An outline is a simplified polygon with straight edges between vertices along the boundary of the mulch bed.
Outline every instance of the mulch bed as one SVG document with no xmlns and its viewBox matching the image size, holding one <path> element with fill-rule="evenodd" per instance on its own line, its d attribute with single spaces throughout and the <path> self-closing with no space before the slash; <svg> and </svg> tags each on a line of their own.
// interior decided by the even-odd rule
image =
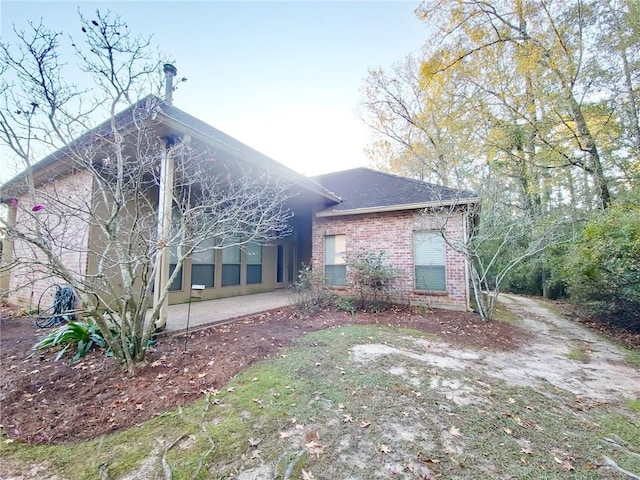
<svg viewBox="0 0 640 480">
<path fill-rule="evenodd" d="M 192 333 L 187 337 L 160 337 L 156 346 L 149 351 L 147 364 L 139 369 L 134 376 L 127 375 L 115 360 L 98 351 L 91 353 L 76 363 L 64 359 L 56 362 L 51 352 L 32 352 L 31 348 L 47 331 L 36 328 L 31 317 L 14 318 L 7 307 L 0 311 L 0 400 L 2 429 L 9 438 L 31 443 L 57 443 L 79 441 L 136 425 L 164 412 L 195 401 L 207 391 L 221 388 L 229 379 L 248 366 L 273 354 L 305 333 L 347 324 L 369 324 L 413 328 L 434 334 L 448 342 L 482 349 L 512 350 L 527 340 L 527 333 L 517 326 L 496 322 L 484 322 L 475 314 L 434 309 L 421 316 L 411 307 L 395 307 L 385 312 L 376 314 L 358 312 L 354 317 L 345 312 L 326 309 L 304 317 L 288 309 L 277 310 Z"/>
</svg>

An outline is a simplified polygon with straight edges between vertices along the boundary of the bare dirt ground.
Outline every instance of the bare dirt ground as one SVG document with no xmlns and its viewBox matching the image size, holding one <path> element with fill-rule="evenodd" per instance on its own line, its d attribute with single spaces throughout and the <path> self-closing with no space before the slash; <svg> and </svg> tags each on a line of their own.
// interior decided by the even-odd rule
<svg viewBox="0 0 640 480">
<path fill-rule="evenodd" d="M 63 359 L 56 362 L 52 353 L 33 352 L 31 348 L 47 331 L 36 328 L 31 317 L 13 318 L 5 307 L 0 318 L 0 425 L 9 438 L 30 443 L 54 443 L 78 441 L 133 426 L 164 412 L 192 402 L 207 391 L 221 387 L 233 376 L 255 362 L 265 358 L 305 333 L 347 324 L 375 324 L 418 329 L 435 334 L 444 341 L 461 347 L 471 346 L 476 349 L 503 352 L 514 350 L 528 341 L 529 334 L 517 326 L 496 322 L 483 322 L 475 314 L 438 310 L 434 310 L 420 316 L 415 309 L 399 307 L 380 314 L 358 313 L 354 316 L 334 310 L 317 312 L 304 318 L 285 308 L 191 334 L 185 344 L 185 337 L 160 337 L 156 347 L 149 352 L 147 364 L 132 377 L 125 374 L 115 360 L 107 357 L 100 351 L 91 353 L 75 364 Z"/>
<path fill-rule="evenodd" d="M 384 345 L 369 344 L 356 346 L 353 353 L 356 360 L 364 362 L 388 355 L 406 356 L 439 367 L 454 370 L 474 370 L 505 381 L 513 386 L 534 387 L 546 382 L 560 389 L 568 391 L 584 402 L 600 402 L 640 398 L 640 371 L 624 363 L 622 351 L 581 324 L 564 319 L 541 301 L 519 296 L 502 294 L 499 300 L 521 317 L 520 325 L 526 333 L 521 337 L 520 349 L 510 351 L 490 350 L 472 351 L 445 343 L 422 340 L 415 340 L 415 348 L 402 350 Z M 468 391 L 456 391 L 456 385 L 444 383 L 433 387 L 450 390 L 446 396 L 456 402 L 464 402 L 473 393 Z"/>
</svg>

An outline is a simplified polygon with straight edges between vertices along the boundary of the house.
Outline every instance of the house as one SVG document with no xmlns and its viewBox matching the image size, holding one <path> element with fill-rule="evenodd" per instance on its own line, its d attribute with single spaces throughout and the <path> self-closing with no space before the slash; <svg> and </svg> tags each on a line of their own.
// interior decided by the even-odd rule
<svg viewBox="0 0 640 480">
<path fill-rule="evenodd" d="M 469 285 L 467 260 L 454 246 L 469 236 L 469 227 L 478 198 L 471 192 L 435 185 L 366 168 L 357 168 L 313 177 L 323 188 L 340 197 L 341 201 L 313 213 L 313 269 L 324 269 L 328 286 L 350 293 L 346 263 L 350 254 L 362 251 L 384 253 L 390 265 L 394 267 L 398 276 L 394 289 L 397 301 L 443 308 L 469 309 Z"/>
<path fill-rule="evenodd" d="M 287 200 L 287 207 L 291 213 L 289 235 L 269 243 L 226 247 L 220 245 L 187 258 L 171 286 L 167 303 L 186 303 L 193 294 L 192 285 L 197 284 L 204 289 L 198 292 L 203 300 L 271 291 L 290 286 L 302 265 L 310 265 L 325 272 L 329 287 L 349 295 L 346 260 L 350 253 L 361 250 L 384 251 L 399 274 L 397 289 L 402 300 L 418 304 L 467 310 L 469 303 L 468 265 L 465 258 L 444 241 L 439 232 L 442 227 L 449 237 L 460 240 L 468 236 L 469 210 L 478 200 L 473 194 L 363 168 L 309 178 L 301 175 L 172 105 L 169 97 L 164 100 L 150 96 L 136 104 L 153 118 L 154 135 L 162 139 L 189 138 L 192 145 L 207 151 L 215 151 L 216 159 L 229 165 L 247 165 L 254 169 L 266 171 L 290 185 L 293 194 Z M 89 173 L 72 167 L 66 160 L 72 148 L 100 137 L 104 124 L 80 137 L 74 144 L 51 154 L 36 164 L 33 169 L 36 186 L 43 194 L 52 191 L 65 194 L 69 206 L 90 199 L 96 186 Z M 20 259 L 40 254 L 17 241 L 6 241 L 2 256 L 2 287 L 8 285 L 8 300 L 17 305 L 34 305 L 37 301 L 56 281 L 37 269 L 21 267 Z M 88 214 L 63 214 L 68 239 L 60 243 L 64 261 L 78 276 L 89 275 L 96 270 L 103 232 L 94 226 Z M 8 209 L 8 221 L 12 226 L 26 220 L 16 206 L 25 199 L 25 175 L 21 173 L 0 188 L 0 196 Z M 162 187 L 154 184 L 149 191 L 151 202 L 162 207 Z M 116 118 L 125 128 L 132 114 L 130 107 Z M 170 274 L 175 269 L 169 253 L 166 261 Z"/>
</svg>

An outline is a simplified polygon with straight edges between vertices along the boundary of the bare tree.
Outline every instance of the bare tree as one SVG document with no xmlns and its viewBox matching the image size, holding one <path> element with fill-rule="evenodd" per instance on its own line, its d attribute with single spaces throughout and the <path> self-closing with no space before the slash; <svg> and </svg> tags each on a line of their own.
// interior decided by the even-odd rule
<svg viewBox="0 0 640 480">
<path fill-rule="evenodd" d="M 486 320 L 492 319 L 496 300 L 509 273 L 517 266 L 529 259 L 538 256 L 547 249 L 564 241 L 561 231 L 564 224 L 562 218 L 552 222 L 537 222 L 524 212 L 514 209 L 508 200 L 499 202 L 497 193 L 493 202 L 476 202 L 463 207 L 452 201 L 449 206 L 439 207 L 424 213 L 433 217 L 434 212 L 438 214 L 439 222 L 439 231 L 447 245 L 453 250 L 463 255 L 467 261 L 469 270 L 469 278 L 477 310 L 481 317 Z M 447 226 L 454 218 L 464 216 L 464 235 L 450 234 Z"/>
<path fill-rule="evenodd" d="M 120 18 L 98 12 L 92 20 L 81 16 L 82 43 L 69 40 L 76 54 L 78 68 L 72 75 L 88 74 L 90 88 L 83 89 L 65 83 L 65 65 L 59 58 L 62 37 L 40 25 L 31 25 L 27 32 L 17 32 L 18 45 L 0 44 L 4 73 L 0 85 L 0 142 L 24 164 L 24 172 L 2 190 L 11 212 L 2 222 L 13 253 L 12 262 L 2 268 L 12 268 L 12 278 L 23 280 L 11 286 L 18 290 L 38 281 L 63 282 L 73 287 L 89 317 L 97 324 L 115 355 L 131 373 L 144 358 L 172 284 L 188 256 L 199 251 L 268 242 L 287 234 L 290 214 L 284 204 L 291 190 L 267 170 L 244 164 L 236 158 L 221 158 L 203 141 L 168 132 L 160 118 L 167 104 L 151 93 L 159 91 L 158 72 L 162 63 L 149 57 L 149 40 L 132 35 Z M 95 118 L 106 113 L 107 121 L 95 127 Z M 32 159 L 55 150 L 37 164 Z"/>
</svg>

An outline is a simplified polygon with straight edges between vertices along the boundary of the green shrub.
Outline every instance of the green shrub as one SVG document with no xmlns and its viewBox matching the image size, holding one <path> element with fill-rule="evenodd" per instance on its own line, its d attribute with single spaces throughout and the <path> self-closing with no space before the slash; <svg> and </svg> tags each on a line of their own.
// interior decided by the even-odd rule
<svg viewBox="0 0 640 480">
<path fill-rule="evenodd" d="M 362 303 L 369 302 L 379 302 L 382 300 L 390 301 L 393 284 L 397 278 L 397 274 L 394 268 L 387 264 L 385 260 L 386 254 L 383 252 L 376 253 L 363 251 L 352 255 L 348 260 L 347 265 L 349 269 L 349 279 L 350 283 L 358 294 Z"/>
<path fill-rule="evenodd" d="M 349 274 L 349 283 L 357 293 L 359 298 L 360 308 L 371 306 L 375 307 L 375 311 L 380 311 L 383 304 L 391 302 L 391 296 L 397 276 L 396 270 L 385 262 L 385 252 L 374 253 L 374 252 L 363 251 L 350 256 L 347 263 Z"/>
<path fill-rule="evenodd" d="M 599 212 L 589 220 L 579 240 L 568 255 L 564 265 L 565 276 L 569 293 L 572 301 L 584 307 L 587 312 L 618 326 L 631 330 L 640 331 L 640 201 L 618 203 L 603 212 Z"/>
<path fill-rule="evenodd" d="M 356 311 L 354 300 L 350 298 L 338 296 L 335 296 L 334 301 L 337 310 L 344 311 L 349 313 L 353 316 L 355 315 Z"/>
<path fill-rule="evenodd" d="M 292 294 L 292 304 L 299 312 L 307 314 L 318 310 L 328 305 L 330 301 L 325 290 L 325 279 L 322 272 L 312 270 L 310 266 L 303 265 L 303 268 L 299 271 L 297 279 L 290 287 Z"/>
<path fill-rule="evenodd" d="M 33 349 L 37 350 L 61 348 L 56 357 L 57 361 L 68 351 L 75 352 L 71 361 L 76 361 L 85 355 L 93 348 L 105 348 L 106 342 L 102 334 L 94 322 L 80 322 L 70 322 L 58 328 L 53 331 L 39 342 L 34 345 Z"/>
</svg>

